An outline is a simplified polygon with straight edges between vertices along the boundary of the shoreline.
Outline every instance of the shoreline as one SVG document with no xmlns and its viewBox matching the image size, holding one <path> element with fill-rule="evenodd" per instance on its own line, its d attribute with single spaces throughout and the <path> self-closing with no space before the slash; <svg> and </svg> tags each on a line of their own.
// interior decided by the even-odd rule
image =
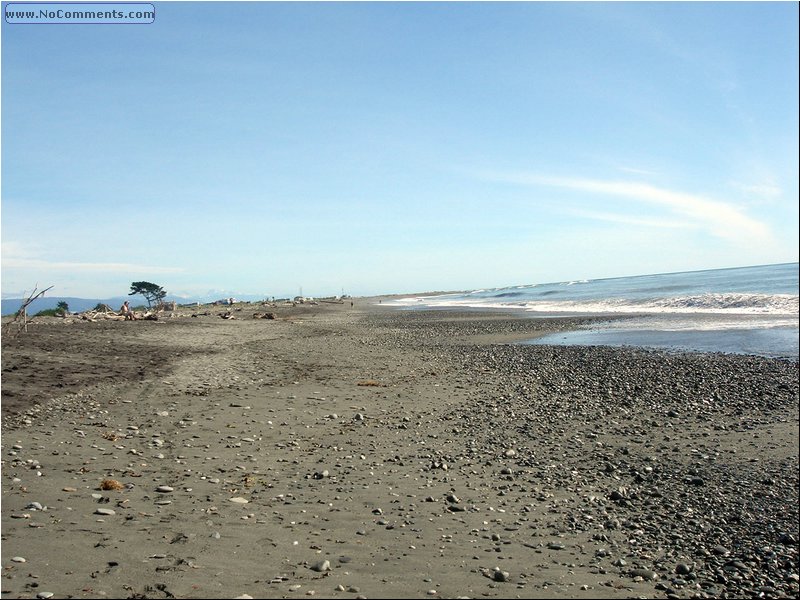
<svg viewBox="0 0 800 600">
<path fill-rule="evenodd" d="M 151 322 L 45 323 L 3 342 L 3 597 L 26 598 L 45 593 L 74 598 L 397 597 L 589 598 L 798 595 L 798 396 L 797 361 L 717 354 L 675 354 L 626 348 L 511 345 L 518 337 L 565 331 L 591 319 L 541 319 L 464 311 L 402 311 L 358 297 L 354 306 L 326 304 L 274 310 L 275 320 L 252 319 L 257 307 L 244 305 L 227 321 L 216 312 Z M 103 480 L 118 481 L 122 489 L 100 490 Z M 23 409 L 12 414 L 7 399 Z"/>
</svg>

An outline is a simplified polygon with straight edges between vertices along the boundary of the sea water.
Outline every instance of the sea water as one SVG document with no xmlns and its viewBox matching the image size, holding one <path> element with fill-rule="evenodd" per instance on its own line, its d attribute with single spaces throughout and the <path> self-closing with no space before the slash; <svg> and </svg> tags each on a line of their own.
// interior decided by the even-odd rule
<svg viewBox="0 0 800 600">
<path fill-rule="evenodd" d="M 798 263 L 785 264 L 526 285 L 402 299 L 394 304 L 411 308 L 471 308 L 521 311 L 534 316 L 585 315 L 602 317 L 586 329 L 546 336 L 527 342 L 533 344 L 640 346 L 682 351 L 724 352 L 798 358 Z"/>
</svg>

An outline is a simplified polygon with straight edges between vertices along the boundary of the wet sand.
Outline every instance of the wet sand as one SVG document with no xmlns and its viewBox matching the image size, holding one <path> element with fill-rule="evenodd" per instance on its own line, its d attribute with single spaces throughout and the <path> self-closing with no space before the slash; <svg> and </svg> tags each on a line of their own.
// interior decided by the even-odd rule
<svg viewBox="0 0 800 600">
<path fill-rule="evenodd" d="M 493 313 L 398 311 L 358 298 L 355 303 L 289 307 L 236 306 L 231 320 L 219 318 L 228 308 L 182 309 L 177 317 L 133 322 L 42 319 L 17 336 L 4 333 L 2 343 L 2 592 L 4 598 L 237 598 L 323 597 L 328 598 L 459 598 L 797 597 L 798 593 L 798 361 L 715 354 L 672 354 L 624 348 L 521 346 L 510 342 L 574 327 L 579 319 L 531 319 Z M 274 312 L 277 319 L 253 319 L 255 312 Z"/>
</svg>

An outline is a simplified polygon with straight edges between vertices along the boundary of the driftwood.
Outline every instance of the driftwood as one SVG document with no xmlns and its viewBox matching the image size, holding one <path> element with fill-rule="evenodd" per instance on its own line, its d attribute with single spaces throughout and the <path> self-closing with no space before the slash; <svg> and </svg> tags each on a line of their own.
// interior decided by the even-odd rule
<svg viewBox="0 0 800 600">
<path fill-rule="evenodd" d="M 80 314 L 80 318 L 87 321 L 94 322 L 101 320 L 109 320 L 120 321 L 125 319 L 125 317 L 116 313 L 115 311 L 107 310 L 97 311 L 99 310 L 90 310 Z"/>
<path fill-rule="evenodd" d="M 38 284 L 37 284 L 29 297 L 25 301 L 15 315 L 14 319 L 7 324 L 6 329 L 9 330 L 13 324 L 17 324 L 18 327 L 17 332 L 23 331 L 27 332 L 27 324 L 30 322 L 27 315 L 27 308 L 32 302 L 41 297 L 48 291 L 55 286 L 51 286 L 37 293 Z M 17 322 L 21 320 L 21 323 Z"/>
<path fill-rule="evenodd" d="M 276 314 L 272 312 L 262 313 L 257 312 L 253 314 L 253 318 L 256 319 L 264 319 L 273 320 L 277 318 Z"/>
</svg>

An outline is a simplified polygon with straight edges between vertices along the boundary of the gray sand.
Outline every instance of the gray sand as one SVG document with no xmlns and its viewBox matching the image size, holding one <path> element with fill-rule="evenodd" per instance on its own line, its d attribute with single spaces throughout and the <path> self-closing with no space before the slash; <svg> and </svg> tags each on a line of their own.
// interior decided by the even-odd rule
<svg viewBox="0 0 800 600">
<path fill-rule="evenodd" d="M 44 320 L 18 336 L 3 335 L 2 552 L 3 598 L 234 598 L 238 597 L 447 598 L 797 597 L 798 593 L 798 361 L 715 354 L 669 354 L 631 349 L 511 345 L 510 341 L 574 327 L 576 319 L 537 320 L 485 313 L 396 312 L 360 299 L 352 310 L 348 304 L 274 309 L 277 320 L 251 318 L 261 307 L 244 305 L 225 321 L 217 308 L 153 322 L 99 322 Z"/>
</svg>

